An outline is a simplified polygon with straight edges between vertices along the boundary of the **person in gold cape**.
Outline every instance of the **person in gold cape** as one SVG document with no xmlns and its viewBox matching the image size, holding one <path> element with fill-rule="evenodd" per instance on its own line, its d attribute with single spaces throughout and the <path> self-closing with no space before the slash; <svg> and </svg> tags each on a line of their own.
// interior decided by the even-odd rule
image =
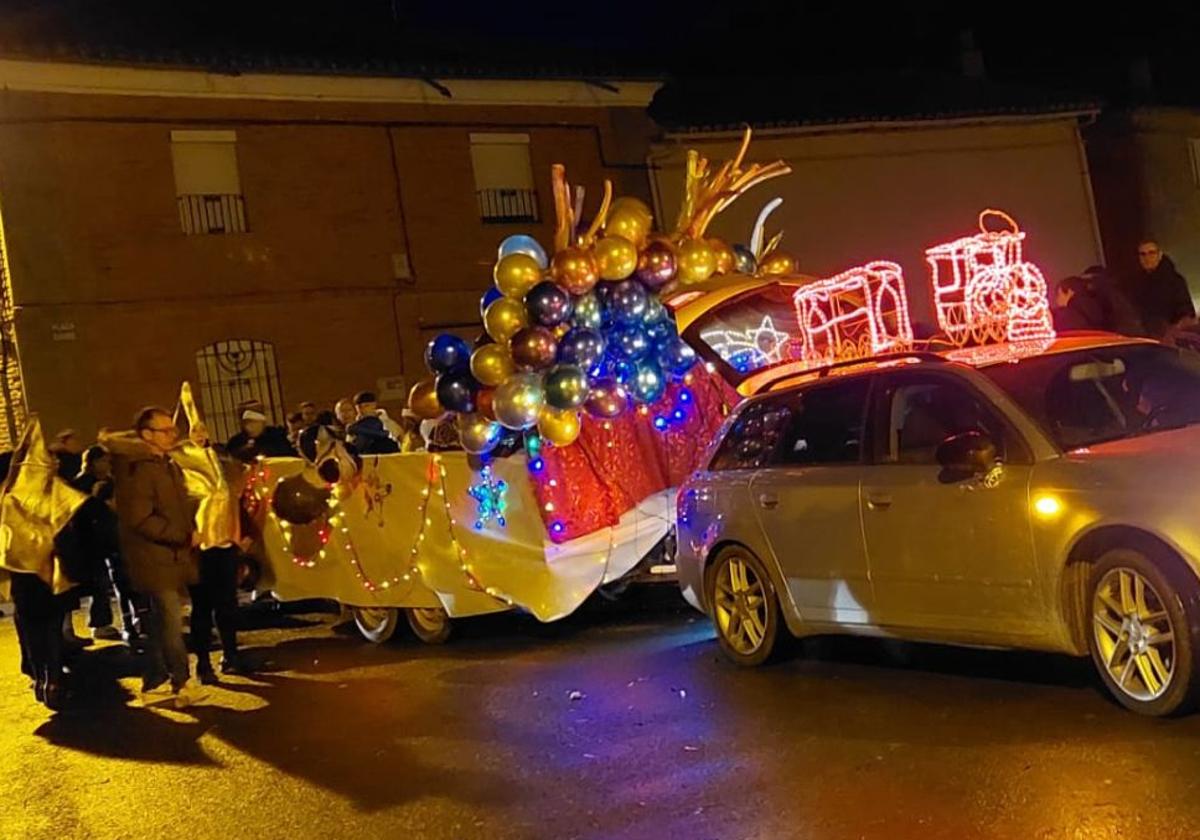
<svg viewBox="0 0 1200 840">
<path fill-rule="evenodd" d="M 32 416 L 13 457 L 0 493 L 0 567 L 10 573 L 12 597 L 17 610 L 16 624 L 26 673 L 33 679 L 35 696 L 50 709 L 61 709 L 67 699 L 62 664 L 62 624 L 67 604 L 61 596 L 82 580 L 90 579 L 88 569 L 74 569 L 57 540 L 86 498 L 57 476 L 57 463 L 46 446 L 40 422 Z"/>
<path fill-rule="evenodd" d="M 195 403 L 189 382 L 182 385 L 176 423 L 187 428 L 187 437 L 171 451 L 172 460 L 183 470 L 188 493 L 197 505 L 195 519 L 199 550 L 199 583 L 191 587 L 192 609 L 190 639 L 193 652 L 198 656 L 197 675 L 203 684 L 219 682 L 210 659 L 211 634 L 214 616 L 222 647 L 221 671 L 225 674 L 245 674 L 250 670 L 239 655 L 237 635 L 237 586 L 239 569 L 249 542 L 242 534 L 240 500 L 247 468 L 230 457 L 220 455 L 211 443 L 209 432 Z"/>
</svg>

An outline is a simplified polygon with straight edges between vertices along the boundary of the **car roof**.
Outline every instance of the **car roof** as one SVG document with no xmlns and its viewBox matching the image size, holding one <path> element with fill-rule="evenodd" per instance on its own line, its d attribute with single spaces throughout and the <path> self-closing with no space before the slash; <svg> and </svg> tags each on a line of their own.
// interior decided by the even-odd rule
<svg viewBox="0 0 1200 840">
<path fill-rule="evenodd" d="M 934 347 L 926 342 L 926 348 L 846 361 L 819 368 L 806 367 L 800 362 L 787 363 L 757 372 L 745 380 L 747 397 L 796 389 L 818 381 L 870 373 L 910 366 L 949 363 L 980 369 L 1030 358 L 1120 345 L 1157 343 L 1150 340 L 1097 331 L 1067 333 L 1050 339 L 1016 342 L 1006 342 L 963 348 Z"/>
</svg>

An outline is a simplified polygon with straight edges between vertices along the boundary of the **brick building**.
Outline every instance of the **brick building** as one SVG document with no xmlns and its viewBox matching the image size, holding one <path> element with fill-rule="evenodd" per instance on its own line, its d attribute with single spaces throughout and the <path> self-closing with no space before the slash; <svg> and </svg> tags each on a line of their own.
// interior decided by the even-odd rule
<svg viewBox="0 0 1200 840">
<path fill-rule="evenodd" d="M 533 232 L 548 242 L 553 222 L 549 175 L 551 162 L 565 162 L 572 181 L 595 190 L 607 176 L 620 193 L 650 197 L 644 164 L 652 129 L 644 109 L 658 85 L 650 81 L 486 78 L 455 79 L 248 73 L 0 59 L 0 212 L 3 216 L 4 341 L 0 443 L 14 432 L 26 410 L 39 412 L 47 428 L 121 426 L 146 402 L 172 405 L 181 379 L 195 381 L 205 409 L 221 434 L 233 430 L 237 401 L 261 398 L 277 421 L 301 399 L 325 403 L 368 387 L 396 406 L 422 371 L 423 344 L 434 332 L 475 326 L 499 239 L 514 232 Z"/>
</svg>

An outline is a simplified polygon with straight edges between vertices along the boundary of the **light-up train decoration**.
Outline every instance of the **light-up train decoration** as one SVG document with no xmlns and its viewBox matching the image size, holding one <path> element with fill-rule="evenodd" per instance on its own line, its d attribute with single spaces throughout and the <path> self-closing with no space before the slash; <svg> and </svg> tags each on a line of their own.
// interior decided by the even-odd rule
<svg viewBox="0 0 1200 840">
<path fill-rule="evenodd" d="M 895 263 L 877 261 L 849 270 L 832 278 L 804 286 L 795 293 L 793 300 L 802 343 L 801 360 L 814 366 L 911 347 L 913 337 L 901 267 Z"/>
</svg>

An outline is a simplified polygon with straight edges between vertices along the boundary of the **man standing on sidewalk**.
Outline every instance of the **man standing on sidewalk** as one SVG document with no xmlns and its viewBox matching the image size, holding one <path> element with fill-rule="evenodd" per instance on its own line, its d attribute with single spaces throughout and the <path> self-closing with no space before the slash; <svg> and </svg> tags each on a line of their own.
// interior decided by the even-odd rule
<svg viewBox="0 0 1200 840">
<path fill-rule="evenodd" d="M 115 456 L 115 489 L 121 550 L 133 586 L 150 601 L 148 657 L 149 661 L 143 680 L 143 692 L 150 692 L 170 680 L 177 707 L 187 707 L 196 696 L 189 684 L 190 669 L 183 636 L 181 591 L 198 581 L 195 548 L 197 543 L 192 506 L 181 470 L 167 456 L 180 435 L 170 413 L 159 407 L 143 408 L 136 418 L 133 435 L 116 435 L 101 441 Z"/>
</svg>

